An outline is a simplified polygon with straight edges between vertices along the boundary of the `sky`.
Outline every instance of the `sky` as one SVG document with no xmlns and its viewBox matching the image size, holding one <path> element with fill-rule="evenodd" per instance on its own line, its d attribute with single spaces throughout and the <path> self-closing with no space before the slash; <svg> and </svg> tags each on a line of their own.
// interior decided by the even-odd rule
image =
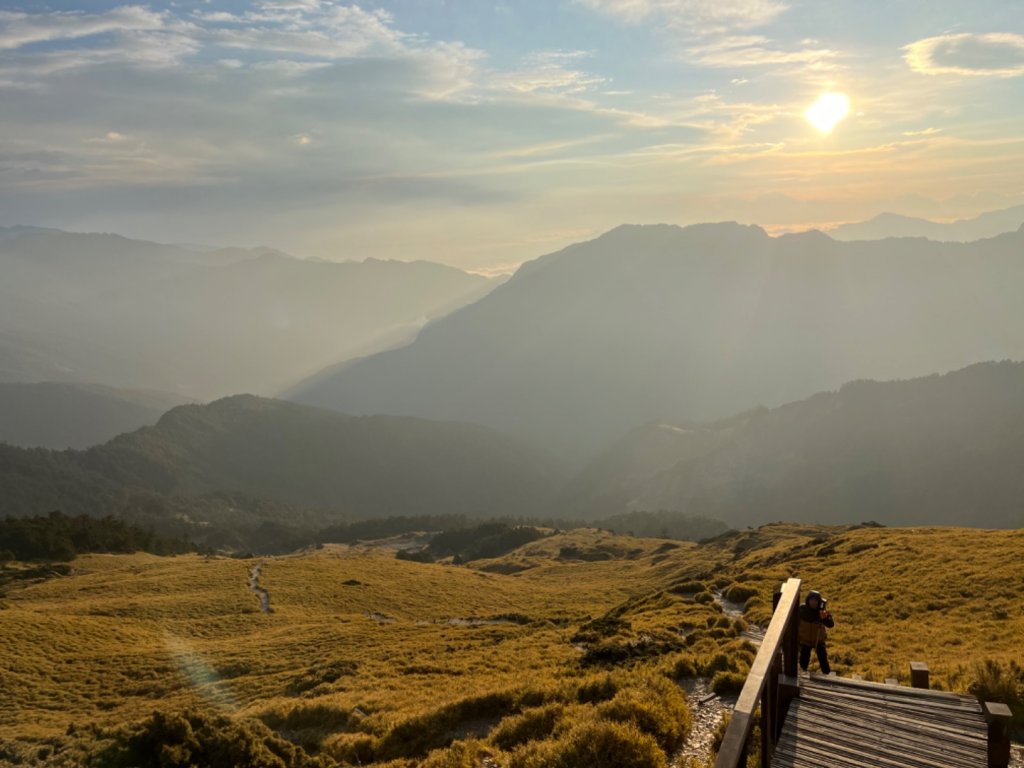
<svg viewBox="0 0 1024 768">
<path fill-rule="evenodd" d="M 626 223 L 734 221 L 759 224 L 774 232 L 862 220 L 884 211 L 948 220 L 1024 203 L 1024 3 L 1019 0 L 645 0 L 397 0 L 351 4 L 329 0 L 188 0 L 131 4 L 102 0 L 0 0 L 0 225 L 28 224 L 173 242 L 275 246 L 296 255 L 340 260 L 366 258 L 427 259 L 485 273 L 507 271 L 521 262 Z M 804 114 L 823 94 L 846 99 L 849 112 L 828 131 L 818 130 Z"/>
</svg>

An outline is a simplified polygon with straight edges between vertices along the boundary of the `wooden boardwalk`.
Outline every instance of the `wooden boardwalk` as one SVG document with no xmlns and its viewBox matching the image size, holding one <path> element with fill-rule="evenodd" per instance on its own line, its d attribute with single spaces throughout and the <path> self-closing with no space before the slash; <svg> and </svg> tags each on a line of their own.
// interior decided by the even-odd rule
<svg viewBox="0 0 1024 768">
<path fill-rule="evenodd" d="M 772 768 L 978 768 L 987 765 L 988 728 L 982 707 L 975 698 L 937 691 L 814 675 L 801 681 L 799 696 L 791 702 L 771 763 Z"/>
</svg>

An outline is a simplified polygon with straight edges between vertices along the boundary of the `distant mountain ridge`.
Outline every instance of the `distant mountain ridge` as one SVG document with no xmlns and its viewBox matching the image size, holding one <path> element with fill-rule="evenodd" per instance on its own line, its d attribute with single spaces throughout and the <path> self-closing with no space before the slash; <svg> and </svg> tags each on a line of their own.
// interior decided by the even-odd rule
<svg viewBox="0 0 1024 768">
<path fill-rule="evenodd" d="M 58 509 L 68 514 L 135 514 L 125 501 L 136 491 L 167 498 L 194 498 L 217 492 L 234 492 L 280 504 L 332 511 L 356 519 L 396 515 L 436 514 L 486 516 L 530 514 L 549 497 L 560 477 L 547 459 L 486 428 L 468 424 L 442 423 L 391 416 L 354 417 L 280 401 L 240 394 L 206 405 L 183 405 L 170 410 L 157 423 L 87 450 L 57 452 L 0 446 L 0 514 L 31 515 Z"/>
<path fill-rule="evenodd" d="M 176 394 L 146 391 L 120 390 L 103 386 L 56 382 L 35 383 L 0 383 L 0 441 L 23 447 L 39 447 L 56 449 L 84 448 L 104 442 L 120 434 L 153 424 L 169 409 L 188 401 Z"/>
<path fill-rule="evenodd" d="M 1019 301 L 1019 286 L 1024 284 L 1024 230 L 968 244 L 906 240 L 842 243 L 816 232 L 771 238 L 760 228 L 727 223 L 686 227 L 626 226 L 523 265 L 512 279 L 481 300 L 429 325 L 411 345 L 352 362 L 289 391 L 292 400 L 353 413 L 390 413 L 482 423 L 581 462 L 636 425 L 653 421 L 674 423 L 719 419 L 755 404 L 776 405 L 830 389 L 854 378 L 903 378 L 958 368 L 980 360 L 1024 358 L 1024 302 Z"/>
<path fill-rule="evenodd" d="M 835 239 L 844 241 L 863 240 L 877 240 L 892 237 L 922 237 L 937 241 L 968 242 L 1016 231 L 1024 225 L 1024 204 L 997 211 L 987 212 L 973 218 L 947 222 L 941 222 L 889 213 L 882 213 L 867 221 L 846 224 L 827 230 L 827 234 Z"/>
<path fill-rule="evenodd" d="M 0 382 L 94 382 L 116 387 L 173 391 L 192 399 L 212 399 L 244 390 L 271 395 L 328 365 L 410 341 L 427 321 L 479 298 L 500 282 L 438 264 L 423 262 L 337 262 L 301 260 L 270 248 L 231 248 L 203 249 L 151 243 L 107 234 L 82 234 L 32 228 L 9 228 L 0 233 Z"/>
<path fill-rule="evenodd" d="M 666 425 L 650 425 L 630 433 L 587 467 L 562 493 L 560 507 L 568 513 L 602 515 L 637 509 L 665 509 L 715 517 L 740 527 L 779 520 L 828 524 L 875 520 L 888 525 L 967 525 L 989 527 L 1024 527 L 1024 383 L 1024 362 L 981 363 L 955 372 L 902 381 L 853 381 L 836 390 L 773 409 L 758 408 L 722 421 L 675 432 L 671 441 L 665 438 Z"/>
</svg>

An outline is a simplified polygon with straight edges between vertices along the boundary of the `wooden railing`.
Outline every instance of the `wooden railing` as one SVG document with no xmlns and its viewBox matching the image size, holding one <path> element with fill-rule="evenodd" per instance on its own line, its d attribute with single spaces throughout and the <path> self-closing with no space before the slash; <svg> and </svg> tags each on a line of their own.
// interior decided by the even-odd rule
<svg viewBox="0 0 1024 768">
<path fill-rule="evenodd" d="M 763 641 L 745 682 L 726 731 L 715 764 L 715 768 L 739 768 L 746 765 L 749 738 L 753 727 L 755 710 L 760 706 L 761 742 L 761 766 L 765 768 L 769 767 L 789 704 L 798 693 L 797 666 L 799 647 L 799 612 L 801 583 L 799 579 L 789 578 L 774 595 L 775 609 Z"/>
</svg>

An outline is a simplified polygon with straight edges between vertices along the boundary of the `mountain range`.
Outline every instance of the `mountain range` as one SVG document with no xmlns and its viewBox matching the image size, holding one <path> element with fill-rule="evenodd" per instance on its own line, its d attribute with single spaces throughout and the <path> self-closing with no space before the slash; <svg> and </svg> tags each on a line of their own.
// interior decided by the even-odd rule
<svg viewBox="0 0 1024 768">
<path fill-rule="evenodd" d="M 600 516 L 635 509 L 667 509 L 721 519 L 737 527 L 779 520 L 828 523 L 873 520 L 890 525 L 979 525 L 989 527 L 1021 527 L 1024 523 L 1024 382 L 1024 362 L 980 363 L 955 372 L 902 381 L 853 381 L 836 390 L 773 409 L 758 408 L 712 424 L 679 426 L 655 423 L 636 429 L 608 449 L 565 487 L 558 507 L 566 514 Z"/>
<path fill-rule="evenodd" d="M 770 237 L 758 227 L 715 224 L 691 226 L 626 226 L 523 265 L 512 279 L 480 300 L 428 325 L 412 344 L 344 364 L 289 391 L 289 399 L 355 414 L 389 413 L 484 424 L 531 442 L 579 465 L 639 423 L 716 420 L 758 404 L 774 407 L 859 378 L 895 379 L 951 370 L 982 360 L 1024 358 L 1024 306 L 1018 291 L 1024 283 L 1024 230 L 966 244 L 907 239 L 843 243 L 816 232 Z"/>
<path fill-rule="evenodd" d="M 478 516 L 532 515 L 551 495 L 561 478 L 546 458 L 487 428 L 468 424 L 433 422 L 394 416 L 353 417 L 281 401 L 240 394 L 205 405 L 183 405 L 168 411 L 158 422 L 84 451 L 53 451 L 0 446 L 0 515 L 26 516 L 58 509 L 69 515 L 140 514 L 130 506 L 141 496 L 161 506 L 160 499 L 196 499 L 214 493 L 235 493 L 280 506 L 279 522 L 286 522 L 290 506 L 327 512 L 332 518 L 364 519 L 392 515 L 440 514 Z M 166 510 L 181 506 L 167 502 Z"/>
<path fill-rule="evenodd" d="M 201 248 L 150 243 L 106 234 L 83 234 L 23 227 L 0 230 L 0 382 L 64 381 L 173 392 L 187 399 L 212 399 L 240 392 L 272 394 L 333 363 L 409 341 L 424 323 L 487 294 L 498 282 L 433 263 L 388 261 L 334 262 L 297 259 L 274 249 Z"/>
<path fill-rule="evenodd" d="M 948 222 L 941 222 L 889 213 L 882 213 L 867 221 L 845 224 L 827 230 L 827 234 L 834 239 L 847 241 L 858 240 L 877 240 L 895 237 L 915 237 L 941 241 L 968 242 L 1015 231 L 1024 223 L 1024 204 L 1009 208 L 984 213 L 976 217 Z"/>
</svg>

